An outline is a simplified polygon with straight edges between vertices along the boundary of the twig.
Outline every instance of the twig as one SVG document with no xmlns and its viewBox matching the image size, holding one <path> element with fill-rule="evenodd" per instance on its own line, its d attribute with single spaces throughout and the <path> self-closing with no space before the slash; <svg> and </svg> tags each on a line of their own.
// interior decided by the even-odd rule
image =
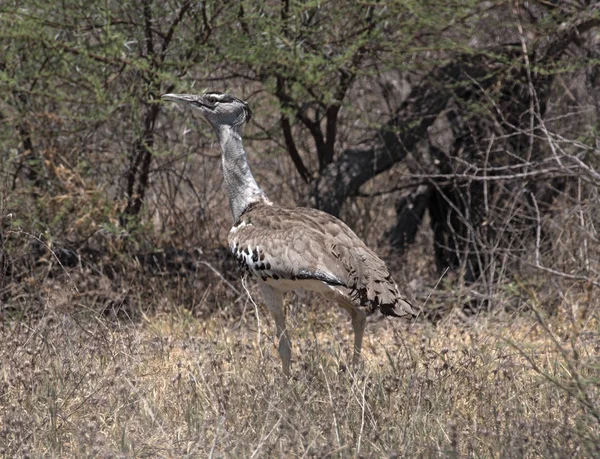
<svg viewBox="0 0 600 459">
<path fill-rule="evenodd" d="M 412 180 L 389 189 L 371 193 L 357 192 L 354 196 L 370 198 L 376 197 L 435 182 L 435 184 L 441 187 L 462 182 L 491 182 L 504 181 L 527 178 L 568 177 L 576 176 L 580 169 L 588 167 L 578 159 L 578 165 L 558 167 L 553 167 L 522 172 L 517 172 L 509 174 L 495 175 L 487 175 L 491 171 L 502 169 L 500 168 L 492 168 L 482 169 L 476 168 L 474 172 L 469 174 L 458 173 L 450 174 L 411 174 L 409 178 Z M 514 168 L 524 168 L 533 164 L 528 162 L 514 167 Z M 593 176 L 591 172 L 586 169 L 586 172 Z M 399 176 L 398 179 L 402 179 L 406 176 Z M 475 175 L 482 172 L 485 175 Z"/>
<path fill-rule="evenodd" d="M 536 266 L 540 266 L 540 251 L 541 229 L 540 214 L 539 209 L 535 195 L 532 191 L 530 193 L 535 210 L 536 214 L 536 230 L 535 253 L 535 260 Z"/>
<path fill-rule="evenodd" d="M 600 288 L 600 282 L 586 276 L 570 274 L 540 265 L 540 266 L 531 263 L 527 263 L 532 266 L 533 266 L 537 269 L 544 271 L 557 276 L 569 279 L 587 282 L 595 286 L 596 287 Z"/>
<path fill-rule="evenodd" d="M 212 443 L 208 458 L 211 459 L 213 458 L 213 456 L 216 446 L 219 434 L 219 430 L 222 425 L 223 419 L 222 417 L 218 422 L 217 426 L 214 439 L 213 438 L 213 443 Z"/>
<path fill-rule="evenodd" d="M 321 364 L 320 369 L 324 376 L 331 406 L 334 425 L 337 443 L 339 448 L 342 448 L 340 437 L 338 424 L 337 419 L 335 412 L 335 407 L 332 396 L 330 387 L 328 381 L 327 376 Z"/>
<path fill-rule="evenodd" d="M 434 287 L 429 293 L 419 312 L 419 313 L 415 319 L 417 318 L 419 314 L 423 311 L 427 303 L 432 295 L 436 290 L 439 284 L 442 280 L 443 278 L 449 270 L 449 266 L 446 267 L 446 268 L 439 278 Z"/>
<path fill-rule="evenodd" d="M 241 293 L 235 286 L 225 279 L 223 275 L 215 268 L 209 263 L 205 261 L 200 261 L 200 263 L 206 266 L 214 272 L 225 284 L 233 290 L 236 294 L 241 295 Z"/>
<path fill-rule="evenodd" d="M 584 260 L 585 268 L 588 273 L 590 269 L 590 264 L 588 248 L 588 242 L 587 233 L 585 230 L 585 220 L 583 210 L 581 205 L 582 201 L 582 194 L 581 179 L 578 179 L 578 198 L 577 196 L 578 201 L 579 213 L 581 229 L 583 230 L 583 247 L 581 248 L 582 252 L 581 254 Z"/>
<path fill-rule="evenodd" d="M 364 429 L 365 417 L 365 409 L 366 403 L 365 396 L 367 383 L 369 374 L 366 375 L 363 387 L 361 401 L 361 424 L 356 448 L 355 457 L 359 457 L 360 450 L 361 446 L 361 442 Z"/>
<path fill-rule="evenodd" d="M 282 413 L 279 418 L 275 424 L 266 436 L 262 438 L 250 457 L 250 459 L 254 458 L 257 454 L 264 444 L 279 425 L 283 417 Z"/>
<path fill-rule="evenodd" d="M 242 285 L 250 300 L 254 306 L 257 323 L 257 345 L 262 360 L 263 356 L 261 345 L 261 329 L 259 313 L 257 304 L 256 304 L 251 295 L 246 283 L 247 277 L 245 274 L 242 279 Z"/>
</svg>

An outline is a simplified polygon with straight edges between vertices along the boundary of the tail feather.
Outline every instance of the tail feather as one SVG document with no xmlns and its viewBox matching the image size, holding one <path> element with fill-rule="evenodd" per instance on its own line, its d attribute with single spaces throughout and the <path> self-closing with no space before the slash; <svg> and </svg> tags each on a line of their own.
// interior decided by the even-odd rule
<svg viewBox="0 0 600 459">
<path fill-rule="evenodd" d="M 410 302 L 404 298 L 398 295 L 397 302 L 390 304 L 383 304 L 380 306 L 380 310 L 384 315 L 388 315 L 396 317 L 417 317 L 417 311 Z"/>
<path fill-rule="evenodd" d="M 354 247 L 341 258 L 345 261 L 345 267 L 348 274 L 347 285 L 351 290 L 351 294 L 354 300 L 366 307 L 372 312 L 379 309 L 383 314 L 398 317 L 415 317 L 417 313 L 414 307 L 401 295 L 384 262 L 373 252 L 365 246 L 361 247 Z"/>
</svg>

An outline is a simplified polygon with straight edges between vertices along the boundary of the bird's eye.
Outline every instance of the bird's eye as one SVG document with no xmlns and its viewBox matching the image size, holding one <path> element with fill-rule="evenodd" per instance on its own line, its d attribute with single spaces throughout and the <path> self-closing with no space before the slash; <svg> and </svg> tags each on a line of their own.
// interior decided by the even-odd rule
<svg viewBox="0 0 600 459">
<path fill-rule="evenodd" d="M 209 96 L 205 98 L 208 103 L 215 104 L 218 102 L 217 98 L 213 96 Z"/>
</svg>

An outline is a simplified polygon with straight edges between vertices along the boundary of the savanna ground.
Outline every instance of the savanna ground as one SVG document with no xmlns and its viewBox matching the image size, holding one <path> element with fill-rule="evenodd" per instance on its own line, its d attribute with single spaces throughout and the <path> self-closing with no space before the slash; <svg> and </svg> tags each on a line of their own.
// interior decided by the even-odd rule
<svg viewBox="0 0 600 459">
<path fill-rule="evenodd" d="M 466 316 L 456 307 L 435 324 L 425 319 L 410 323 L 371 317 L 365 338 L 363 363 L 357 369 L 348 364 L 352 338 L 348 318 L 311 297 L 293 298 L 290 304 L 293 350 L 293 377 L 288 382 L 282 377 L 271 319 L 244 296 L 239 296 L 237 305 L 222 305 L 223 310 L 202 319 L 163 296 L 154 299 L 162 305 L 146 315 L 149 305 L 140 300 L 135 317 L 109 310 L 100 311 L 85 306 L 85 297 L 49 280 L 37 287 L 49 298 L 41 314 L 14 316 L 2 321 L 2 348 L 0 352 L 0 456 L 6 457 L 224 457 L 583 457 L 600 455 L 598 331 L 597 301 L 588 287 L 568 290 L 554 314 L 548 313 L 532 286 L 516 283 L 505 297 L 519 298 L 519 308 L 512 312 Z M 69 282 L 80 282 L 74 275 Z"/>
</svg>

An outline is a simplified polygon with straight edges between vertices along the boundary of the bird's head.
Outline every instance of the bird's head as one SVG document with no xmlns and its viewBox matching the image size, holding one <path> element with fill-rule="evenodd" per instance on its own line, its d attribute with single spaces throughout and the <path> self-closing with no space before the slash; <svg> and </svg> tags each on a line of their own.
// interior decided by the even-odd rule
<svg viewBox="0 0 600 459">
<path fill-rule="evenodd" d="M 203 118 L 216 129 L 223 126 L 240 126 L 251 119 L 251 111 L 247 103 L 237 98 L 225 93 L 213 92 L 208 92 L 202 95 L 180 94 L 166 94 L 162 96 L 162 100 L 184 104 L 190 107 L 200 114 Z"/>
</svg>

